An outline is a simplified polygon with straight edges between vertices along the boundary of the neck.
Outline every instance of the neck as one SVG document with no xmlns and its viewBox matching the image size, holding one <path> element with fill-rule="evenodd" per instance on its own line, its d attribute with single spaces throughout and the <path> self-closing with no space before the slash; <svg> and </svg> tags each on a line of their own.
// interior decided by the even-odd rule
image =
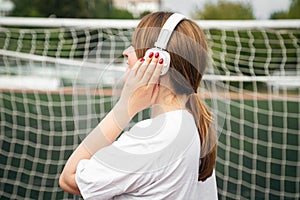
<svg viewBox="0 0 300 200">
<path fill-rule="evenodd" d="M 185 104 L 186 100 L 185 95 L 176 95 L 169 90 L 167 89 L 160 89 L 160 91 L 157 99 L 155 104 L 152 107 L 152 112 L 151 116 L 152 118 L 157 117 L 155 116 L 168 112 L 183 109 L 185 109 Z"/>
</svg>

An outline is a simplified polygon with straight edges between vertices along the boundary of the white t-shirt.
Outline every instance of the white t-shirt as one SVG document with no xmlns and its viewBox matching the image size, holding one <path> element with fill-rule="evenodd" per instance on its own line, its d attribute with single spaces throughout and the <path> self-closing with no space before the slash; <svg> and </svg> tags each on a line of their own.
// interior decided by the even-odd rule
<svg viewBox="0 0 300 200">
<path fill-rule="evenodd" d="M 217 199 L 217 191 L 215 175 L 209 178 L 204 182 L 198 182 L 198 175 L 200 148 L 200 141 L 197 128 L 192 115 L 187 110 L 178 110 L 162 114 L 152 119 L 143 120 L 134 125 L 129 131 L 122 134 L 119 139 L 111 145 L 100 150 L 89 160 L 81 160 L 78 165 L 75 178 L 80 191 L 84 199 L 142 199 L 157 200 L 161 199 L 182 200 L 188 200 L 199 199 L 212 200 Z"/>
</svg>

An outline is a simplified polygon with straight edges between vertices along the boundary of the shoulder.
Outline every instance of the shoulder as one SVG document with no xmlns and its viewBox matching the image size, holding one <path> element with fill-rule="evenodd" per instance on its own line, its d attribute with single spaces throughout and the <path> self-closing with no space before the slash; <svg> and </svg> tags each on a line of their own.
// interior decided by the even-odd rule
<svg viewBox="0 0 300 200">
<path fill-rule="evenodd" d="M 177 110 L 175 111 L 167 112 L 156 117 L 152 119 L 147 119 L 139 122 L 132 127 L 129 131 L 124 133 L 113 145 L 117 147 L 136 154 L 145 153 L 149 153 L 153 152 L 158 151 L 164 148 L 168 145 L 176 145 L 172 142 L 177 142 L 179 138 L 185 137 L 189 141 L 196 136 L 198 136 L 198 130 L 196 126 L 192 115 L 188 111 L 184 110 Z"/>
</svg>

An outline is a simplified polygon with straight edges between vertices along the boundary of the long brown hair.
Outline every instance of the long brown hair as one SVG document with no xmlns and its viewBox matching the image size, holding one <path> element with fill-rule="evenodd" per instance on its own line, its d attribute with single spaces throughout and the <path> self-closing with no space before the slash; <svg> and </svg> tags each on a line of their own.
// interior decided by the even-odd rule
<svg viewBox="0 0 300 200">
<path fill-rule="evenodd" d="M 166 50 L 170 53 L 171 59 L 170 71 L 177 72 L 170 75 L 172 87 L 174 90 L 175 94 L 184 94 L 189 97 L 186 103 L 186 108 L 193 114 L 198 130 L 201 143 L 201 163 L 199 167 L 199 173 L 198 180 L 204 181 L 211 176 L 215 165 L 216 153 L 216 136 L 212 126 L 213 120 L 212 115 L 208 108 L 206 107 L 197 93 L 201 79 L 208 62 L 208 47 L 204 33 L 196 23 L 188 19 L 185 19 L 178 24 L 171 37 Z M 133 44 L 138 58 L 142 57 L 148 48 L 153 48 L 161 28 L 166 21 L 173 13 L 169 12 L 156 12 L 143 17 L 133 35 Z M 185 82 L 189 84 L 182 84 Z M 181 74 L 179 76 L 175 74 Z"/>
</svg>

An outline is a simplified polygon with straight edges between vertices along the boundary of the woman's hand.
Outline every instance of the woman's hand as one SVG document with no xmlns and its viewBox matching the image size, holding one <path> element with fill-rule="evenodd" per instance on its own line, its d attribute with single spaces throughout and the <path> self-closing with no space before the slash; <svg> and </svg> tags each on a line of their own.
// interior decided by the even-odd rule
<svg viewBox="0 0 300 200">
<path fill-rule="evenodd" d="M 162 69 L 164 60 L 159 57 L 159 52 L 152 52 L 146 58 L 142 58 L 138 60 L 130 71 L 125 82 L 121 95 L 120 99 L 116 106 L 123 111 L 127 112 L 127 115 L 131 118 L 137 113 L 149 107 L 154 104 L 158 95 L 159 89 L 159 81 L 160 73 Z"/>
</svg>

